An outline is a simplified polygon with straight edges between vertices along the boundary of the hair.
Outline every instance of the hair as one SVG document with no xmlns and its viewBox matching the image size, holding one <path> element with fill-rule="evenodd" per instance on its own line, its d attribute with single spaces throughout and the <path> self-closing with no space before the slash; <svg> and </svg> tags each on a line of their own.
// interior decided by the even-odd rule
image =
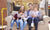
<svg viewBox="0 0 50 30">
<path fill-rule="evenodd" d="M 33 8 L 35 9 L 36 8 L 37 10 L 37 7 Z"/>
<path fill-rule="evenodd" d="M 33 5 L 32 3 L 29 3 L 28 6 L 30 5 L 34 6 Z"/>
<path fill-rule="evenodd" d="M 26 6 L 22 5 L 20 7 L 21 12 L 22 11 L 21 7 L 24 6 L 23 13 L 25 11 L 25 7 Z"/>
<path fill-rule="evenodd" d="M 19 10 L 18 13 L 21 13 L 23 11 Z"/>
</svg>

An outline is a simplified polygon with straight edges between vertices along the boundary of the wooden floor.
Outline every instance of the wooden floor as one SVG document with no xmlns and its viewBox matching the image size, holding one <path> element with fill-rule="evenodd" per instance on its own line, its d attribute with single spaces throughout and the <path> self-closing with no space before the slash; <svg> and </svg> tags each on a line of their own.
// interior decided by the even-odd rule
<svg viewBox="0 0 50 30">
<path fill-rule="evenodd" d="M 39 22 L 38 25 L 38 30 L 48 30 L 48 21 L 50 21 L 50 17 L 47 17 L 43 19 L 43 22 Z M 14 30 L 18 30 L 17 29 L 16 23 L 14 24 L 12 29 Z M 8 19 L 7 21 L 8 23 L 8 30 L 9 30 L 10 26 L 10 21 L 12 21 Z M 24 30 L 28 30 L 28 24 L 24 29 Z M 35 30 L 35 28 L 32 28 L 32 30 Z M 19 28 L 19 30 L 20 30 L 20 29 Z"/>
</svg>

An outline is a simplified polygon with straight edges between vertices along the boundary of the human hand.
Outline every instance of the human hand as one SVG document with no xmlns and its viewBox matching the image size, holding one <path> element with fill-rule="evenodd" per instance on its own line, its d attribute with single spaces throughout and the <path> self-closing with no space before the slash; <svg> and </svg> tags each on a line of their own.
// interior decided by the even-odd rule
<svg viewBox="0 0 50 30">
<path fill-rule="evenodd" d="M 14 16 L 13 19 L 14 20 L 15 20 Z"/>
</svg>

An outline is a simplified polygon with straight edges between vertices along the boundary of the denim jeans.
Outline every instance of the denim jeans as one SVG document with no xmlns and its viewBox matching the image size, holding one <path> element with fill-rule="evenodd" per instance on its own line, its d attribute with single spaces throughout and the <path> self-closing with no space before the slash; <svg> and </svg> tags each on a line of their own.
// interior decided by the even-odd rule
<svg viewBox="0 0 50 30">
<path fill-rule="evenodd" d="M 31 29 L 32 17 L 30 17 L 30 19 L 29 17 L 27 21 L 28 23 L 29 30 L 31 30 Z"/>
<path fill-rule="evenodd" d="M 25 28 L 27 24 L 27 21 L 24 21 L 23 24 L 23 28 Z"/>
<path fill-rule="evenodd" d="M 11 24 L 10 26 L 11 30 L 14 24 L 15 21 L 17 25 L 17 28 L 19 28 L 19 22 L 20 24 L 20 29 L 23 30 L 23 22 L 20 18 L 20 20 L 11 20 Z"/>
<path fill-rule="evenodd" d="M 39 20 L 36 16 L 34 19 L 35 30 L 37 30 L 38 26 L 38 20 Z"/>
<path fill-rule="evenodd" d="M 23 23 L 22 19 L 18 20 L 17 21 L 17 28 L 19 28 L 19 23 L 20 25 L 20 29 L 23 30 Z"/>
<path fill-rule="evenodd" d="M 15 21 L 17 25 L 17 20 L 11 20 L 11 24 L 10 26 L 11 30 L 13 26 L 14 24 Z"/>
<path fill-rule="evenodd" d="M 22 29 L 23 28 L 24 29 L 26 27 L 27 23 L 27 21 L 23 21 L 25 22 L 21 21 L 23 22 L 19 21 L 22 23 L 23 23 Z M 19 22 L 17 20 L 17 28 L 19 28 Z"/>
</svg>

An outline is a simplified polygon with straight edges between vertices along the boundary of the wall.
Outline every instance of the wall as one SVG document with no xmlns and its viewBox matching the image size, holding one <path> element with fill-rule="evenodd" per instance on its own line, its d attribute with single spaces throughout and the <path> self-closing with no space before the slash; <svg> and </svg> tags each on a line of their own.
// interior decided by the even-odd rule
<svg viewBox="0 0 50 30">
<path fill-rule="evenodd" d="M 0 0 L 0 26 L 2 23 L 2 19 L 1 12 L 2 8 L 7 8 L 7 0 Z M 7 15 L 7 10 L 4 10 L 3 14 L 3 18 L 5 18 Z M 3 23 L 6 24 L 7 24 L 5 20 Z"/>
<path fill-rule="evenodd" d="M 8 1 L 7 3 L 7 14 L 9 17 L 11 10 L 11 5 Z"/>
<path fill-rule="evenodd" d="M 50 4 L 50 0 L 48 0 L 48 4 Z"/>
</svg>

